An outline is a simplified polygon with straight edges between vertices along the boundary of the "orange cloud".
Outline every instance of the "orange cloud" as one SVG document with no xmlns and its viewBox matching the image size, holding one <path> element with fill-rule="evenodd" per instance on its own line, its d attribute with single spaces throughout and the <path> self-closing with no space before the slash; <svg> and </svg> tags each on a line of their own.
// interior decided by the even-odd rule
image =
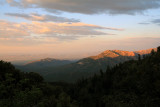
<svg viewBox="0 0 160 107">
<path fill-rule="evenodd" d="M 74 39 L 82 37 L 86 37 L 92 35 L 107 35 L 109 34 L 103 31 L 99 31 L 102 30 L 107 30 L 105 29 L 112 30 L 119 30 L 121 29 L 113 28 L 108 28 L 95 25 L 83 23 L 61 23 L 45 22 L 41 22 L 23 23 L 17 23 L 9 22 L 4 20 L 0 20 L 0 37 L 20 37 L 27 36 L 38 35 L 40 37 L 52 37 L 62 39 Z"/>
<path fill-rule="evenodd" d="M 0 37 L 15 37 L 24 36 L 28 36 L 29 34 L 30 33 L 26 30 L 26 26 L 25 26 L 21 23 L 22 24 L 13 23 L 2 20 L 0 20 L 0 26 L 1 24 L 0 29 Z"/>
</svg>

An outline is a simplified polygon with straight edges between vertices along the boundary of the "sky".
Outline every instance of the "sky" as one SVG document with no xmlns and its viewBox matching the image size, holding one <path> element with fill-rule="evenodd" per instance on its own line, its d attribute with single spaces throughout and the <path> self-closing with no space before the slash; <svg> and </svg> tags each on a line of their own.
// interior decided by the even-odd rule
<svg viewBox="0 0 160 107">
<path fill-rule="evenodd" d="M 108 49 L 112 50 L 116 49 L 119 50 L 123 50 L 132 51 L 146 49 L 150 48 L 154 48 L 160 45 L 160 0 L 0 0 L 0 59 L 7 60 L 17 60 L 34 59 L 49 57 L 61 59 L 77 59 L 95 55 Z"/>
</svg>

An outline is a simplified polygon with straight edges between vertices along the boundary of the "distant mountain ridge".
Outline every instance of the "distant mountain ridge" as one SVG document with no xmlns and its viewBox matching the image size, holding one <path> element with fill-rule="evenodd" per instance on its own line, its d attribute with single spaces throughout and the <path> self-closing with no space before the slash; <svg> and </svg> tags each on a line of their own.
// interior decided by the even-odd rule
<svg viewBox="0 0 160 107">
<path fill-rule="evenodd" d="M 135 54 L 136 53 L 127 51 L 115 50 L 107 50 L 103 52 L 98 55 L 89 57 L 96 60 L 97 59 L 108 57 L 113 58 L 121 56 L 135 56 Z"/>
<path fill-rule="evenodd" d="M 29 66 L 34 66 L 32 65 L 36 66 L 38 65 L 45 66 L 59 66 L 71 63 L 73 62 L 69 60 L 61 60 L 53 58 L 44 58 L 46 59 L 42 59 L 34 61 L 29 62 L 24 65 Z"/>
<path fill-rule="evenodd" d="M 86 58 L 80 59 L 81 60 L 75 62 L 71 62 L 66 60 L 59 60 L 50 58 L 42 59 L 38 61 L 31 62 L 24 66 L 17 67 L 23 71 L 30 72 L 37 72 L 41 74 L 47 81 L 64 81 L 73 82 L 83 77 L 88 77 L 94 75 L 94 74 L 99 72 L 100 69 L 104 70 L 102 71 L 106 70 L 107 66 L 114 66 L 117 64 L 122 63 L 129 60 L 136 60 L 138 54 L 143 55 L 151 53 L 152 49 L 157 50 L 154 48 L 150 49 L 137 51 L 131 51 L 113 50 L 107 50 L 95 56 L 91 56 Z"/>
<path fill-rule="evenodd" d="M 148 54 L 153 50 L 157 51 L 156 50 L 158 49 L 154 48 L 149 48 L 151 49 L 144 50 L 134 51 L 130 51 L 116 50 L 107 50 L 95 56 L 88 57 L 96 60 L 98 59 L 108 57 L 113 58 L 123 56 L 131 56 L 132 57 L 137 55 L 138 54 L 142 55 L 147 54 Z"/>
<path fill-rule="evenodd" d="M 157 48 L 152 48 L 144 50 L 134 51 L 134 53 L 142 55 L 149 54 L 150 54 L 152 50 L 157 51 Z"/>
</svg>

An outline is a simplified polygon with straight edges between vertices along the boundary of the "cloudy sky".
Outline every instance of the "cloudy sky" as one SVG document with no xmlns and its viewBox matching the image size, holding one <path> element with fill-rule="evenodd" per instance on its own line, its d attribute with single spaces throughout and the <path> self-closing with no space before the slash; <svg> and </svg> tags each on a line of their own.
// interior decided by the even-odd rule
<svg viewBox="0 0 160 107">
<path fill-rule="evenodd" d="M 160 44 L 160 0 L 0 0 L 0 56 L 2 60 L 8 57 L 9 54 L 10 56 L 17 55 L 35 55 L 38 59 L 38 56 L 61 58 L 73 59 L 86 57 L 91 55 L 95 55 L 105 50 L 110 49 L 129 50 L 129 51 L 146 49 L 156 47 Z"/>
</svg>

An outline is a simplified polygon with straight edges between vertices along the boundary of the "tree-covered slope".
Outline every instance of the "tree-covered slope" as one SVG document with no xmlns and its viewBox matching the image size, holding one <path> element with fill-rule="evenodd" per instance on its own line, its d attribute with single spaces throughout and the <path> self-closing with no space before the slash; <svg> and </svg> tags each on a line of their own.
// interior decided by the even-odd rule
<svg viewBox="0 0 160 107">
<path fill-rule="evenodd" d="M 29 73 L 25 73 L 18 70 L 12 65 L 10 63 L 2 61 L 0 61 L 0 107 L 67 107 L 74 107 L 73 101 L 71 100 L 69 95 L 68 95 L 62 90 L 66 90 L 65 86 L 69 87 L 70 86 L 66 84 L 58 85 L 59 84 L 53 85 L 51 85 L 47 83 L 43 82 L 43 79 L 39 74 L 31 72 Z"/>
<path fill-rule="evenodd" d="M 72 98 L 76 100 L 80 106 L 81 107 L 158 107 L 160 104 L 160 47 L 159 47 L 157 52 L 152 51 L 151 55 L 147 55 L 144 59 L 138 58 L 140 59 L 136 61 L 134 60 L 128 61 L 122 64 L 117 65 L 112 68 L 107 67 L 109 68 L 104 72 L 100 71 L 101 75 L 93 75 L 95 76 L 88 79 L 86 79 L 82 80 L 75 84 L 75 86 L 71 89 L 70 94 Z"/>
</svg>

